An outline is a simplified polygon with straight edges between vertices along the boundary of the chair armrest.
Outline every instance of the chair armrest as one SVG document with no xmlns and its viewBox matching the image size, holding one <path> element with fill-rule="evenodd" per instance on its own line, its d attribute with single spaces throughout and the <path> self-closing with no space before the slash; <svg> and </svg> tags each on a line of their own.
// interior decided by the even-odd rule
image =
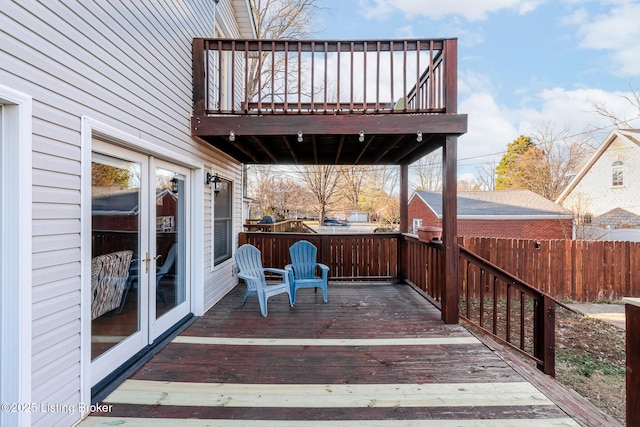
<svg viewBox="0 0 640 427">
<path fill-rule="evenodd" d="M 288 273 L 285 269 L 275 268 L 264 268 L 262 269 L 266 272 L 270 272 L 279 274 L 283 275 L 283 276 L 288 274 Z"/>
<path fill-rule="evenodd" d="M 321 270 L 325 271 L 329 271 L 329 267 L 326 265 L 321 263 L 317 263 L 317 265 Z"/>
</svg>

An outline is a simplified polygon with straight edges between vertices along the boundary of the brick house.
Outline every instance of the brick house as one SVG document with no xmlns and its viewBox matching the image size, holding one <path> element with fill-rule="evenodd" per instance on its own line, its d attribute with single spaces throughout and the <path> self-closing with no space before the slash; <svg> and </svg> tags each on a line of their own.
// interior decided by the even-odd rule
<svg viewBox="0 0 640 427">
<path fill-rule="evenodd" d="M 527 190 L 506 190 L 490 192 L 459 192 L 457 197 L 458 209 L 458 236 L 466 236 L 533 239 L 566 239 L 572 237 L 573 215 L 559 205 L 537 194 Z M 412 232 L 416 233 L 417 228 L 421 226 L 434 226 L 441 227 L 442 209 L 442 194 L 437 192 L 415 191 L 409 200 L 408 208 L 409 218 L 412 222 Z"/>
</svg>

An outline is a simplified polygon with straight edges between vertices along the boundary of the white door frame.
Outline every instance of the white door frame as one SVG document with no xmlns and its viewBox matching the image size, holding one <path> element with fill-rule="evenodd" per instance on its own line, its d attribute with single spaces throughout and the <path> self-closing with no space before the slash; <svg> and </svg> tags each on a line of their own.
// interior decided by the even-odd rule
<svg viewBox="0 0 640 427">
<path fill-rule="evenodd" d="M 203 252 L 204 242 L 200 226 L 204 223 L 203 215 L 204 163 L 159 146 L 151 142 L 135 136 L 109 125 L 86 116 L 82 116 L 81 126 L 82 190 L 81 226 L 82 232 L 82 283 L 90 282 L 91 272 L 91 166 L 92 140 L 96 137 L 135 151 L 169 161 L 190 169 L 191 188 L 190 195 L 191 204 L 190 215 L 190 222 L 194 231 L 190 244 L 190 254 L 198 254 Z M 82 374 L 81 385 L 81 402 L 91 402 L 91 295 L 86 286 L 82 286 L 81 293 L 82 305 L 81 332 L 82 336 L 81 367 Z M 187 270 L 190 274 L 189 281 L 191 288 L 191 311 L 197 315 L 202 314 L 203 298 L 203 273 L 202 260 L 195 256 L 191 256 Z"/>
<path fill-rule="evenodd" d="M 32 136 L 32 97 L 0 84 L 0 108 L 2 108 L 0 131 L 0 173 L 1 177 L 0 200 L 1 233 L 2 237 L 0 252 L 0 376 L 0 402 L 5 403 L 31 403 L 32 323 Z M 0 411 L 0 425 L 31 426 L 30 411 L 14 412 Z"/>
</svg>

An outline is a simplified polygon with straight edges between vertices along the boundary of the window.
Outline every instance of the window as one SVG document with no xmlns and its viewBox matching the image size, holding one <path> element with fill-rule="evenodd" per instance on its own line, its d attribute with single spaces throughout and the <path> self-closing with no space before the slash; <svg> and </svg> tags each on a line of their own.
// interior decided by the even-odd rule
<svg viewBox="0 0 640 427">
<path fill-rule="evenodd" d="M 412 232 L 413 234 L 417 234 L 418 230 L 418 228 L 422 226 L 422 219 L 414 218 L 412 221 Z"/>
<path fill-rule="evenodd" d="M 213 212 L 214 216 L 213 243 L 213 265 L 216 266 L 231 258 L 232 254 L 232 187 L 231 182 L 221 178 L 220 188 L 220 192 L 214 196 L 214 208 Z"/>
<path fill-rule="evenodd" d="M 623 162 L 618 160 L 612 163 L 612 187 L 620 187 L 624 185 L 624 169 Z"/>
<path fill-rule="evenodd" d="M 591 213 L 585 213 L 582 217 L 582 224 L 585 225 L 591 225 L 593 220 L 593 217 Z"/>
</svg>

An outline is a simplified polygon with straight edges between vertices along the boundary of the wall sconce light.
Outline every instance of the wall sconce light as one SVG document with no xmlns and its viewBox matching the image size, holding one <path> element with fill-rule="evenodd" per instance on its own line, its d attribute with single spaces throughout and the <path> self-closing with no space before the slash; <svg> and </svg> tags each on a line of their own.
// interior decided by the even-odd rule
<svg viewBox="0 0 640 427">
<path fill-rule="evenodd" d="M 209 185 L 213 182 L 213 190 L 216 197 L 219 193 L 221 189 L 221 180 L 218 175 L 217 173 L 213 175 L 207 172 L 205 181 L 205 185 Z"/>
<path fill-rule="evenodd" d="M 170 181 L 171 187 L 171 191 L 175 194 L 179 193 L 178 192 L 179 187 L 178 186 L 178 179 L 174 177 Z"/>
<path fill-rule="evenodd" d="M 359 142 L 364 142 L 365 136 L 365 134 L 363 130 L 360 130 L 359 133 L 359 139 L 358 137 Z"/>
<path fill-rule="evenodd" d="M 236 138 L 235 135 L 235 133 L 232 129 L 229 133 L 229 140 L 230 142 L 234 142 Z"/>
<path fill-rule="evenodd" d="M 417 132 L 417 134 L 416 141 L 418 142 L 422 142 L 423 138 L 422 133 L 419 129 Z"/>
<path fill-rule="evenodd" d="M 300 131 L 298 131 L 297 136 L 297 140 L 300 144 L 301 143 L 303 142 L 303 133 L 300 129 Z"/>
</svg>

